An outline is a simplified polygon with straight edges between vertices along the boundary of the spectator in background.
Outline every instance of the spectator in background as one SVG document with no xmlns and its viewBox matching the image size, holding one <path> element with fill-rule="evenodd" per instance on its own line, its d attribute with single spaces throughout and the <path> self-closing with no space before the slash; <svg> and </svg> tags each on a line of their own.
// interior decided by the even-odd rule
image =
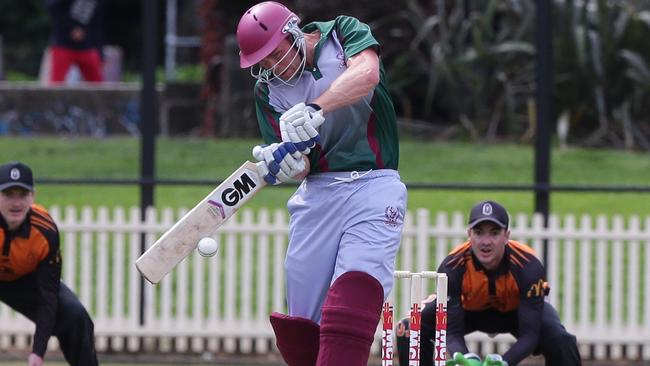
<svg viewBox="0 0 650 366">
<path fill-rule="evenodd" d="M 94 82 L 103 82 L 102 67 L 103 25 L 102 13 L 103 7 L 102 0 L 44 0 L 49 11 L 52 24 L 52 32 L 50 48 L 50 74 L 49 81 L 53 83 L 60 83 L 64 81 L 71 66 L 76 65 L 85 81 Z"/>
<path fill-rule="evenodd" d="M 0 166 L 0 270 L 0 301 L 4 303 L 34 322 L 36 326 L 32 344 L 32 352 L 28 357 L 27 366 L 41 366 L 50 336 L 54 335 L 58 338 L 61 350 L 70 366 L 94 366 L 98 365 L 94 344 L 94 325 L 87 311 L 74 294 L 61 280 L 61 268 L 62 264 L 60 252 L 59 234 L 56 224 L 44 208 L 34 204 L 34 191 L 33 174 L 29 167 L 19 162 L 11 162 Z"/>
</svg>

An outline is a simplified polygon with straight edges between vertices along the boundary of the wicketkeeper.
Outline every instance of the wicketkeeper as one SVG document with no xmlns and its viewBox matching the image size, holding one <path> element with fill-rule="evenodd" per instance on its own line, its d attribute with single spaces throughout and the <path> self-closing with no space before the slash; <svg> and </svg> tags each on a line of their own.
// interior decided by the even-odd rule
<svg viewBox="0 0 650 366">
<path fill-rule="evenodd" d="M 458 246 L 443 260 L 437 271 L 448 274 L 448 311 L 446 340 L 448 353 L 453 356 L 446 366 L 499 366 L 516 365 L 531 354 L 542 354 L 548 366 L 567 366 L 582 365 L 575 336 L 567 332 L 561 323 L 557 312 L 544 298 L 548 291 L 544 277 L 544 268 L 532 248 L 509 239 L 509 218 L 506 209 L 495 201 L 484 201 L 475 205 L 470 212 L 468 223 L 468 241 Z M 490 354 L 482 361 L 478 355 L 469 352 L 463 336 L 478 330 L 489 334 L 510 333 L 518 339 L 504 355 Z M 432 366 L 433 360 L 436 301 L 431 295 L 422 312 L 421 337 L 421 366 Z M 401 365 L 408 365 L 408 318 L 398 323 L 396 332 L 398 337 L 397 346 Z"/>
<path fill-rule="evenodd" d="M 286 363 L 291 366 L 366 366 L 382 306 L 393 285 L 394 260 L 399 246 L 406 206 L 406 189 L 397 171 L 399 152 L 395 112 L 386 87 L 385 76 L 379 57 L 379 45 L 367 25 L 352 17 L 340 16 L 331 21 L 310 23 L 301 28 L 296 14 L 279 3 L 268 1 L 253 6 L 241 17 L 237 30 L 241 68 L 249 68 L 257 81 L 254 91 L 258 122 L 266 146 L 255 147 L 254 156 L 264 164 L 259 164 L 260 172 L 270 184 L 305 178 L 287 204 L 290 214 L 289 243 L 285 264 L 287 287 L 288 314 L 273 313 L 270 320 L 276 336 L 276 343 Z"/>
</svg>

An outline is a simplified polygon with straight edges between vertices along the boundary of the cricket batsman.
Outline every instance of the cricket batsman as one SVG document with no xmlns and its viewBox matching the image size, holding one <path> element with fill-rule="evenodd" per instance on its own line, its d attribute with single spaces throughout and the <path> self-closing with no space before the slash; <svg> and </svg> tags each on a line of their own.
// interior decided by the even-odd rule
<svg viewBox="0 0 650 366">
<path fill-rule="evenodd" d="M 394 262 L 399 246 L 406 206 L 407 193 L 398 173 L 399 148 L 395 114 L 380 58 L 380 46 L 367 25 L 352 17 L 341 15 L 330 21 L 309 23 L 300 28 L 300 18 L 291 10 L 277 2 L 267 1 L 253 6 L 242 15 L 237 28 L 237 38 L 240 51 L 240 67 L 247 68 L 257 80 L 254 91 L 258 123 L 265 144 L 253 149 L 261 175 L 271 184 L 297 180 L 303 181 L 288 202 L 290 216 L 289 241 L 285 262 L 288 314 L 272 313 L 270 319 L 282 357 L 289 366 L 366 366 L 382 306 L 393 285 Z"/>
</svg>

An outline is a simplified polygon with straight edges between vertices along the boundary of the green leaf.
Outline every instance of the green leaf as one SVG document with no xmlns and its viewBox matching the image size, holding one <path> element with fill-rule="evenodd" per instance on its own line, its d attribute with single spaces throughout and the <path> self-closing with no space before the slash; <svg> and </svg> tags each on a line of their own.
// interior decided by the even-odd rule
<svg viewBox="0 0 650 366">
<path fill-rule="evenodd" d="M 643 58 L 640 54 L 634 51 L 628 49 L 620 50 L 620 57 L 624 59 L 628 64 L 629 68 L 626 72 L 626 74 L 629 78 L 638 83 L 647 85 L 650 81 L 650 70 L 647 64 Z"/>
<path fill-rule="evenodd" d="M 527 42 L 513 41 L 506 41 L 490 48 L 490 53 L 497 55 L 501 54 L 518 53 L 522 53 L 530 55 L 535 55 L 535 47 L 531 44 Z"/>
</svg>

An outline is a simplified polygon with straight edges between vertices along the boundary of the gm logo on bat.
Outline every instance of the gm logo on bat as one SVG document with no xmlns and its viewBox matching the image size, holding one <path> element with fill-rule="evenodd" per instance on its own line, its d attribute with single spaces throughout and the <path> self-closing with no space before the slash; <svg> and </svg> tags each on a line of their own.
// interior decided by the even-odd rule
<svg viewBox="0 0 650 366">
<path fill-rule="evenodd" d="M 255 182 L 247 173 L 243 173 L 240 178 L 233 183 L 233 186 L 224 190 L 221 196 L 222 202 L 228 206 L 234 206 L 238 204 L 248 193 L 250 193 L 251 189 L 257 187 Z"/>
</svg>

